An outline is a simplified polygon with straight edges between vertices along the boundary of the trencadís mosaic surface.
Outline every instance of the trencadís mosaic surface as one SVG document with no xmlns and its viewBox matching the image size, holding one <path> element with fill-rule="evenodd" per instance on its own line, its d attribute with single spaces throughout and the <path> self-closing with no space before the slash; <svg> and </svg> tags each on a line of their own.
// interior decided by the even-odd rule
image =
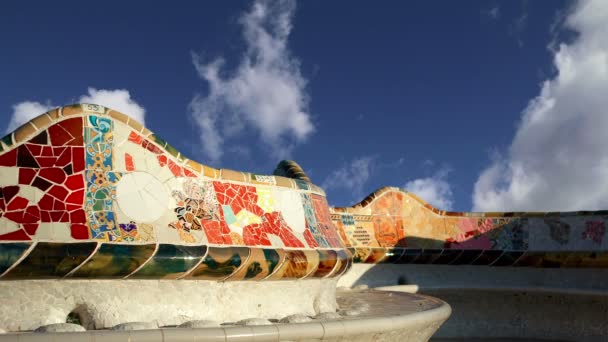
<svg viewBox="0 0 608 342">
<path fill-rule="evenodd" d="M 352 208 L 332 208 L 332 218 L 343 240 L 354 256 L 354 262 L 373 263 L 398 263 L 468 265 L 558 267 L 608 267 L 608 239 L 606 235 L 606 222 L 608 218 L 608 211 L 560 213 L 556 212 L 540 213 L 504 212 L 486 213 L 446 212 L 433 207 L 414 195 L 395 188 L 386 187 L 377 191 Z"/>
<path fill-rule="evenodd" d="M 257 175 L 229 170 L 218 170 L 187 159 L 166 142 L 123 114 L 98 105 L 81 104 L 55 109 L 32 120 L 0 141 L 0 279 L 83 278 L 147 278 L 231 280 L 295 279 L 339 276 L 348 268 L 351 259 L 331 219 L 324 191 L 309 182 L 279 176 Z"/>
<path fill-rule="evenodd" d="M 166 142 L 124 114 L 97 105 L 81 104 L 55 109 L 30 121 L 0 141 L 0 279 L 51 279 L 55 278 L 257 280 L 273 280 L 336 277 L 346 272 L 352 263 L 409 263 L 467 265 L 557 267 L 608 267 L 608 241 L 605 222 L 608 212 L 544 213 L 464 213 L 440 211 L 411 194 L 395 188 L 380 189 L 355 206 L 347 208 L 329 208 L 323 190 L 313 184 L 295 162 L 282 161 L 272 175 L 259 175 L 205 166 L 186 158 Z"/>
</svg>

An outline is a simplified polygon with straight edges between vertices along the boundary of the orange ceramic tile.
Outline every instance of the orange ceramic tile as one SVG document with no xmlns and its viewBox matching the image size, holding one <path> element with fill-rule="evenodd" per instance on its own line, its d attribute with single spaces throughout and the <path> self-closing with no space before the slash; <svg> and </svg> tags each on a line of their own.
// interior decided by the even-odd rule
<svg viewBox="0 0 608 342">
<path fill-rule="evenodd" d="M 219 170 L 208 166 L 202 165 L 203 171 L 203 175 L 210 178 L 219 178 L 220 176 L 220 172 Z"/>
<path fill-rule="evenodd" d="M 186 166 L 192 170 L 198 173 L 198 174 L 202 174 L 203 172 L 203 166 L 200 164 L 192 160 L 187 160 L 186 162 Z"/>
<path fill-rule="evenodd" d="M 83 114 L 83 109 L 81 105 L 79 104 L 76 104 L 72 105 L 64 106 L 61 111 L 61 116 L 75 116 Z"/>
<path fill-rule="evenodd" d="M 38 131 L 37 127 L 32 124 L 31 122 L 27 122 L 15 130 L 14 135 L 14 140 L 16 144 L 19 144 L 28 141 L 30 137 L 34 136 L 33 135 L 38 133 Z"/>
<path fill-rule="evenodd" d="M 32 119 L 31 123 L 33 123 L 38 129 L 42 130 L 47 128 L 53 121 L 51 117 L 48 113 L 47 113 L 40 115 L 33 119 Z M 54 111 L 57 112 L 56 108 Z"/>
<path fill-rule="evenodd" d="M 108 115 L 117 120 L 123 123 L 127 124 L 129 120 L 129 116 L 126 115 L 120 112 L 114 110 L 110 110 L 108 113 Z"/>
<path fill-rule="evenodd" d="M 143 132 L 144 128 L 143 125 L 134 119 L 129 117 L 128 124 L 130 126 L 136 131 L 140 133 Z"/>
<path fill-rule="evenodd" d="M 232 170 L 228 169 L 222 169 L 220 171 L 221 173 L 221 177 L 223 180 L 227 180 L 245 182 L 247 181 L 245 174 L 239 171 Z"/>
</svg>

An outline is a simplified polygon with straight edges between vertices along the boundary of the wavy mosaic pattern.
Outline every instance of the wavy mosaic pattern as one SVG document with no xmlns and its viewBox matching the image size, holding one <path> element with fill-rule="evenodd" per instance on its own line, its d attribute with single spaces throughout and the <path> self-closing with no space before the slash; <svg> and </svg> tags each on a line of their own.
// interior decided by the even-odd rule
<svg viewBox="0 0 608 342">
<path fill-rule="evenodd" d="M 99 105 L 79 104 L 55 109 L 30 121 L 0 141 L 0 279 L 103 278 L 242 280 L 291 279 L 331 277 L 341 273 L 339 259 L 349 257 L 331 219 L 324 192 L 307 179 L 293 179 L 276 175 L 257 175 L 225 169 L 214 169 L 187 159 L 165 141 L 125 115 Z"/>
<path fill-rule="evenodd" d="M 101 106 L 84 104 L 58 108 L 34 119 L 0 141 L 0 241 L 38 241 L 45 242 L 92 241 L 128 243 L 203 244 L 213 246 L 237 246 L 283 248 L 345 248 L 330 218 L 323 190 L 304 180 L 273 176 L 254 175 L 237 171 L 212 169 L 187 159 L 160 138 L 126 116 Z"/>
<path fill-rule="evenodd" d="M 82 104 L 55 109 L 34 119 L 0 140 L 0 279 L 123 278 L 152 279 L 199 279 L 223 281 L 287 280 L 341 276 L 354 262 L 551 267 L 608 267 L 608 239 L 606 235 L 607 212 L 545 213 L 461 213 L 440 211 L 411 194 L 392 188 L 383 188 L 350 208 L 329 208 L 323 190 L 312 184 L 297 162 L 281 162 L 273 175 L 259 175 L 201 165 L 184 157 L 172 146 L 125 115 L 97 105 Z"/>
<path fill-rule="evenodd" d="M 608 238 L 606 234 L 608 211 L 531 213 L 519 212 L 473 213 L 440 211 L 412 194 L 404 192 L 396 188 L 382 188 L 371 195 L 355 206 L 346 208 L 331 208 L 332 219 L 342 239 L 354 257 L 354 262 L 369 263 L 399 263 L 510 266 L 556 267 L 608 267 Z"/>
</svg>

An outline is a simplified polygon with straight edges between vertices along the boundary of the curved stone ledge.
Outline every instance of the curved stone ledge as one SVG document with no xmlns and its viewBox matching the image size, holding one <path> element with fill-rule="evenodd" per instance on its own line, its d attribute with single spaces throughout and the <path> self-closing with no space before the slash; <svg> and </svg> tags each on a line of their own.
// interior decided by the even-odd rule
<svg viewBox="0 0 608 342">
<path fill-rule="evenodd" d="M 212 320 L 224 322 L 234 322 L 251 317 L 270 318 L 284 317 L 298 313 L 312 316 L 324 312 L 336 312 L 336 279 L 309 279 L 300 281 L 232 282 L 222 282 L 203 280 L 182 281 L 174 280 L 25 280 L 0 282 L 0 328 L 9 331 L 33 330 L 42 325 L 64 323 L 70 313 L 75 313 L 86 328 L 108 328 L 123 323 L 141 321 L 157 321 L 160 326 L 178 325 L 191 320 Z"/>
<path fill-rule="evenodd" d="M 143 339 L 149 341 L 294 341 L 292 340 L 365 341 L 391 340 L 396 341 L 427 341 L 452 312 L 450 306 L 442 301 L 431 297 L 406 293 L 367 290 L 363 291 L 346 291 L 338 293 L 338 303 L 343 311 L 364 303 L 368 310 L 355 317 L 345 317 L 335 320 L 317 320 L 305 323 L 282 323 L 258 326 L 224 326 L 220 328 L 167 328 L 139 331 L 118 331 L 100 330 L 77 333 L 52 333 L 34 336 L 30 333 L 10 334 L 0 335 L 0 341 L 14 340 L 17 336 L 20 341 L 33 341 L 33 337 L 38 341 L 72 340 L 87 341 L 129 341 Z"/>
<path fill-rule="evenodd" d="M 338 281 L 339 286 L 368 286 L 381 290 L 427 294 L 444 300 L 452 306 L 454 313 L 433 337 L 449 338 L 458 341 L 473 339 L 485 340 L 495 338 L 531 340 L 538 339 L 584 341 L 605 341 L 608 337 L 608 322 L 605 318 L 608 314 L 608 269 L 570 268 L 537 268 L 430 265 L 355 264 L 351 270 Z"/>
</svg>

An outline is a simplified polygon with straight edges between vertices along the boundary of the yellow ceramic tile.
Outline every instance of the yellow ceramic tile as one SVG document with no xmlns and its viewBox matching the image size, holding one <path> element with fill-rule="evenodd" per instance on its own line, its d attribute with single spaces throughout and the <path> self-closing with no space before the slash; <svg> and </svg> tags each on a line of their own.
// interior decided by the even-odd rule
<svg viewBox="0 0 608 342">
<path fill-rule="evenodd" d="M 245 182 L 246 180 L 246 175 L 241 172 L 233 170 L 227 169 L 221 169 L 221 178 L 225 180 L 229 180 L 236 181 Z"/>
<path fill-rule="evenodd" d="M 279 176 L 275 176 L 275 178 L 277 186 L 285 187 L 290 188 L 295 188 L 295 184 L 292 179 L 284 177 Z"/>
</svg>

